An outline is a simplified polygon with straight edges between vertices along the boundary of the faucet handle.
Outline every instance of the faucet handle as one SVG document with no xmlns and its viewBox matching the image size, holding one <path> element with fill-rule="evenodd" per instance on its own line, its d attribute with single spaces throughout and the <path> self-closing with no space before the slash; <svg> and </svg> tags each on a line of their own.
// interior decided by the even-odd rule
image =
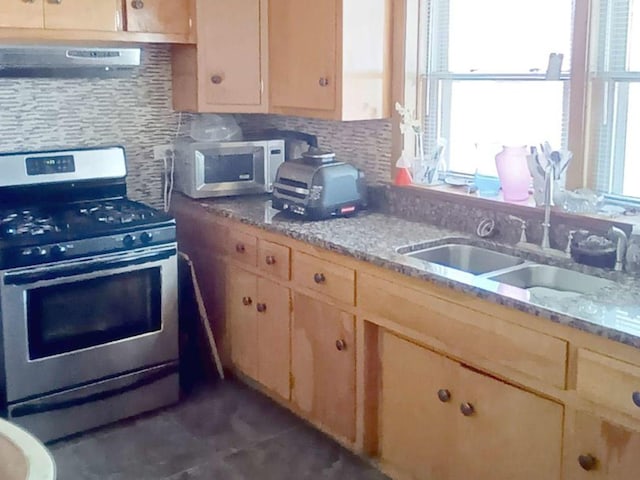
<svg viewBox="0 0 640 480">
<path fill-rule="evenodd" d="M 527 243 L 527 239 L 526 232 L 527 224 L 526 220 L 523 219 L 519 217 L 513 215 L 509 215 L 508 218 L 511 220 L 520 222 L 521 233 L 519 241 L 519 243 Z"/>
<path fill-rule="evenodd" d="M 577 230 L 570 230 L 568 234 L 567 244 L 565 249 L 565 253 L 569 258 L 571 255 L 571 250 L 573 239 L 575 235 L 577 232 Z"/>
</svg>

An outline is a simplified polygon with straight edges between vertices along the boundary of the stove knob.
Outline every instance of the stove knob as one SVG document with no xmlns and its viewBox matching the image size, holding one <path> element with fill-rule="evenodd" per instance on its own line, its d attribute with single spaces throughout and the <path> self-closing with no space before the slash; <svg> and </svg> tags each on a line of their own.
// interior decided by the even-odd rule
<svg viewBox="0 0 640 480">
<path fill-rule="evenodd" d="M 151 242 L 153 238 L 153 234 L 149 232 L 144 232 L 140 235 L 140 239 L 142 243 L 147 244 Z"/>
<path fill-rule="evenodd" d="M 128 234 L 124 236 L 122 241 L 124 246 L 128 248 L 132 247 L 134 244 L 135 240 L 135 236 L 133 236 Z"/>
<path fill-rule="evenodd" d="M 36 256 L 45 256 L 47 253 L 46 249 L 44 249 L 40 247 L 33 247 L 31 250 L 31 255 Z"/>
<path fill-rule="evenodd" d="M 66 247 L 61 245 L 56 245 L 52 247 L 51 248 L 50 252 L 52 256 L 57 257 L 62 257 L 66 252 Z"/>
</svg>

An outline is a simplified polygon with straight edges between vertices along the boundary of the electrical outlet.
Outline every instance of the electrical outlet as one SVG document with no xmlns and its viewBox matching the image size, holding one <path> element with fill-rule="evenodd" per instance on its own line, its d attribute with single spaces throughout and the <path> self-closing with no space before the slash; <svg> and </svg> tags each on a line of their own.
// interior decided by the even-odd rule
<svg viewBox="0 0 640 480">
<path fill-rule="evenodd" d="M 172 144 L 167 144 L 165 145 L 160 145 L 153 147 L 154 160 L 158 160 L 169 159 L 172 157 L 174 148 Z"/>
</svg>

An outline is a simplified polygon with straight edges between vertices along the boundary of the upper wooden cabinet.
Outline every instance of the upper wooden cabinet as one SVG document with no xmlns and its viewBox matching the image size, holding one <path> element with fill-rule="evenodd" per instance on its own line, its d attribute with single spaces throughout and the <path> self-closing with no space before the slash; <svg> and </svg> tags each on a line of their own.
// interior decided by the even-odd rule
<svg viewBox="0 0 640 480">
<path fill-rule="evenodd" d="M 4 0 L 0 2 L 0 28 L 43 28 L 44 24 L 44 7 L 43 0 L 36 0 L 29 2 L 22 0 Z"/>
<path fill-rule="evenodd" d="M 188 35 L 192 27 L 192 11 L 191 13 L 192 0 L 125 0 L 126 10 L 126 30 L 132 32 L 156 33 L 179 34 Z"/>
<path fill-rule="evenodd" d="M 44 28 L 49 29 L 64 29 L 109 31 L 116 32 L 122 30 L 122 0 L 93 0 L 89 2 L 85 0 L 44 0 Z"/>
<path fill-rule="evenodd" d="M 0 5 L 0 40 L 21 41 L 79 41 L 185 43 L 195 43 L 195 38 L 191 28 L 195 0 L 1 0 Z"/>
<path fill-rule="evenodd" d="M 339 120 L 357 120 L 383 118 L 390 116 L 390 84 L 391 0 L 271 0 L 269 10 L 270 112 Z"/>
<path fill-rule="evenodd" d="M 249 113 L 266 112 L 267 105 L 264 93 L 267 68 L 267 0 L 196 0 L 196 29 L 198 41 L 197 46 L 179 46 L 174 48 L 173 63 L 173 106 L 178 111 Z"/>
</svg>

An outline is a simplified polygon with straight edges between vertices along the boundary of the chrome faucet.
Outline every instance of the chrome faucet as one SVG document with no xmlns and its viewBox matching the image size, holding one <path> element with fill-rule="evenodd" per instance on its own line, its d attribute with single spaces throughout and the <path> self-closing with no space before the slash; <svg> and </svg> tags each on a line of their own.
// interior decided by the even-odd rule
<svg viewBox="0 0 640 480">
<path fill-rule="evenodd" d="M 550 161 L 545 170 L 544 200 L 545 208 L 543 225 L 543 234 L 541 243 L 541 247 L 543 250 L 550 249 L 549 231 L 551 226 L 550 221 L 551 207 L 553 196 L 553 189 L 554 167 L 553 163 Z"/>
<path fill-rule="evenodd" d="M 626 233 L 621 229 L 617 227 L 613 226 L 609 229 L 607 236 L 616 238 L 616 256 L 615 271 L 622 271 L 624 268 L 624 264 L 626 253 L 627 248 L 628 240 Z"/>
</svg>

